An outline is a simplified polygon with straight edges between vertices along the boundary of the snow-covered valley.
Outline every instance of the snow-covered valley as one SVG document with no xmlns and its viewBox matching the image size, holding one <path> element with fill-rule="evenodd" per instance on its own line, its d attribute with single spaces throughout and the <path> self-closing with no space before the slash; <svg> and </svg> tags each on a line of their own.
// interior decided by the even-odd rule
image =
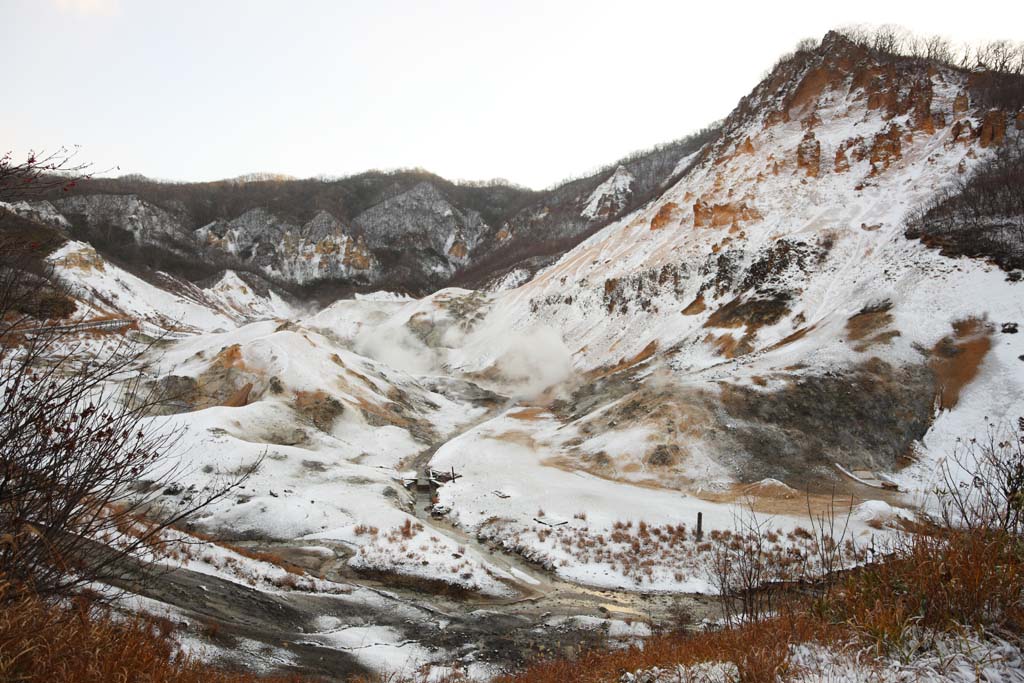
<svg viewBox="0 0 1024 683">
<path fill-rule="evenodd" d="M 1024 142 L 1024 116 L 975 102 L 968 73 L 944 66 L 886 63 L 832 32 L 817 49 L 784 62 L 740 102 L 714 141 L 679 158 L 670 182 L 651 200 L 606 225 L 542 269 L 488 289 L 444 288 L 420 298 L 386 292 L 359 294 L 319 308 L 230 269 L 202 285 L 165 273 L 140 278 L 82 241 L 69 240 L 47 258 L 78 302 L 77 320 L 128 319 L 131 337 L 149 344 L 145 384 L 165 398 L 146 420 L 147 429 L 175 437 L 173 454 L 136 483 L 174 479 L 158 496 L 169 510 L 235 476 L 246 480 L 173 532 L 188 540 L 185 551 L 156 559 L 174 569 L 152 585 L 125 579 L 123 604 L 190 623 L 184 643 L 205 656 L 268 671 L 292 668 L 337 676 L 379 670 L 443 672 L 456 664 L 481 677 L 587 644 L 643 639 L 685 607 L 697 620 L 716 620 L 715 550 L 756 528 L 779 556 L 808 551 L 823 514 L 840 517 L 843 566 L 862 564 L 926 510 L 957 445 L 994 430 L 1013 429 L 1024 412 L 1024 286 L 1019 273 L 982 258 L 951 255 L 905 236 L 909 219 L 944 190 L 990 160 L 1000 147 Z M 613 218 L 628 205 L 635 177 L 621 164 L 577 204 L 582 219 Z M 57 227 L 69 223 L 50 203 L 5 208 Z M 812 558 L 777 580 L 798 581 L 823 569 Z M 201 634 L 210 621 L 234 641 L 231 647 Z"/>
</svg>

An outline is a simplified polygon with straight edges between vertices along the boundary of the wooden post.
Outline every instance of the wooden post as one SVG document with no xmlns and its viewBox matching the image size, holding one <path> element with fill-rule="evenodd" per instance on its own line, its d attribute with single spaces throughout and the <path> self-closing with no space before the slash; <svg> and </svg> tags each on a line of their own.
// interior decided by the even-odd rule
<svg viewBox="0 0 1024 683">
<path fill-rule="evenodd" d="M 696 537 L 698 541 L 702 540 L 703 534 L 702 524 L 703 522 L 703 516 L 702 512 L 697 512 L 697 520 Z"/>
</svg>

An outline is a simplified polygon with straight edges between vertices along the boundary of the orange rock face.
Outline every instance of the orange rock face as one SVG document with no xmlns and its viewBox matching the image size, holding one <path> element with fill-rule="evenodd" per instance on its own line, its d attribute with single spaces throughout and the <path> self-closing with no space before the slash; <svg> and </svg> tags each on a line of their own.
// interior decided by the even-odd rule
<svg viewBox="0 0 1024 683">
<path fill-rule="evenodd" d="M 954 99 L 953 110 L 954 115 L 967 111 L 969 104 L 969 99 L 966 92 L 962 92 Z"/>
<path fill-rule="evenodd" d="M 982 148 L 986 148 L 993 145 L 1001 144 L 1005 137 L 1006 125 L 1006 116 L 1001 110 L 991 110 L 985 114 L 981 126 L 979 136 L 979 142 Z"/>
<path fill-rule="evenodd" d="M 756 151 L 749 137 L 746 137 L 743 143 L 739 147 L 737 151 L 740 154 L 752 154 Z"/>
<path fill-rule="evenodd" d="M 705 202 L 699 201 L 694 206 L 694 227 L 711 227 L 738 226 L 740 222 L 758 220 L 763 216 L 755 209 L 743 202 L 709 205 Z"/>
<path fill-rule="evenodd" d="M 468 254 L 468 250 L 465 244 L 460 241 L 455 241 L 449 249 L 447 254 L 452 257 L 461 259 L 466 257 Z"/>
<path fill-rule="evenodd" d="M 893 117 L 898 107 L 898 93 L 892 90 L 875 90 L 868 94 L 868 99 L 867 106 L 869 110 L 875 110 L 882 109 L 886 119 Z"/>
<path fill-rule="evenodd" d="M 765 128 L 770 127 L 779 123 L 789 121 L 788 109 L 782 109 L 780 110 L 773 111 L 768 114 L 765 120 Z"/>
<path fill-rule="evenodd" d="M 797 167 L 804 170 L 808 177 L 818 178 L 820 171 L 820 156 L 821 152 L 820 143 L 816 138 L 812 131 L 807 131 L 797 149 Z"/>
<path fill-rule="evenodd" d="M 965 120 L 963 121 L 956 121 L 951 129 L 952 137 L 952 142 L 969 142 L 974 136 L 974 131 L 971 122 Z"/>
<path fill-rule="evenodd" d="M 871 175 L 875 175 L 887 169 L 895 162 L 902 158 L 901 129 L 898 124 L 891 124 L 884 132 L 876 134 L 871 147 L 869 157 L 872 168 Z"/>
<path fill-rule="evenodd" d="M 345 253 L 342 261 L 344 266 L 358 270 L 365 270 L 370 268 L 371 264 L 371 255 L 365 244 L 361 236 L 355 240 L 349 240 L 346 245 Z"/>
<path fill-rule="evenodd" d="M 849 161 L 846 156 L 845 151 L 841 148 L 837 148 L 834 161 L 834 169 L 835 173 L 846 173 L 849 169 Z"/>
<path fill-rule="evenodd" d="M 857 136 L 843 141 L 836 150 L 834 165 L 834 169 L 836 173 L 843 173 L 848 171 L 850 167 L 851 158 L 857 161 L 861 161 L 866 158 L 866 153 L 863 137 Z"/>
<path fill-rule="evenodd" d="M 933 135 L 935 131 L 935 121 L 931 109 L 933 90 L 930 80 L 924 80 L 914 84 L 908 94 L 905 105 L 909 107 L 910 117 L 910 130 L 920 131 Z"/>
<path fill-rule="evenodd" d="M 821 94 L 834 78 L 827 67 L 822 66 L 812 70 L 804 76 L 792 97 L 787 110 L 787 119 L 799 113 L 809 105 L 813 105 Z"/>
<path fill-rule="evenodd" d="M 650 225 L 650 230 L 658 230 L 663 228 L 669 224 L 675 217 L 675 213 L 678 208 L 677 204 L 673 202 L 668 202 L 662 206 L 656 215 L 652 219 Z"/>
<path fill-rule="evenodd" d="M 712 217 L 712 209 L 705 201 L 698 201 L 693 205 L 694 219 L 694 227 L 705 227 L 711 225 Z"/>
<path fill-rule="evenodd" d="M 315 251 L 318 254 L 328 255 L 337 253 L 340 249 L 338 244 L 331 237 L 324 237 L 316 244 Z"/>
<path fill-rule="evenodd" d="M 503 228 L 496 234 L 496 239 L 500 242 L 507 240 L 511 235 L 507 229 Z"/>
<path fill-rule="evenodd" d="M 1016 128 L 1019 130 L 1024 130 L 1024 110 L 1016 115 Z"/>
</svg>

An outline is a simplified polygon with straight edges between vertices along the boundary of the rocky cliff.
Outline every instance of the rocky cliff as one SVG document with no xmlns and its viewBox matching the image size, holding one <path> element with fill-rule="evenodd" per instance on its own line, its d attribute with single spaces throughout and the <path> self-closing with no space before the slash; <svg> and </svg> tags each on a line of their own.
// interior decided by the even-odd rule
<svg viewBox="0 0 1024 683">
<path fill-rule="evenodd" d="M 255 273 L 303 296 L 317 296 L 322 301 L 354 291 L 385 289 L 423 294 L 452 283 L 482 285 L 515 270 L 517 278 L 527 277 L 595 230 L 646 201 L 678 172 L 679 162 L 715 136 L 713 128 L 685 139 L 631 156 L 596 173 L 543 192 L 500 184 L 460 185 L 421 171 L 384 173 L 372 172 L 338 180 L 261 179 L 194 184 L 156 183 L 139 177 L 83 181 L 75 189 L 22 208 L 128 267 L 165 271 L 197 282 L 227 268 Z"/>
</svg>

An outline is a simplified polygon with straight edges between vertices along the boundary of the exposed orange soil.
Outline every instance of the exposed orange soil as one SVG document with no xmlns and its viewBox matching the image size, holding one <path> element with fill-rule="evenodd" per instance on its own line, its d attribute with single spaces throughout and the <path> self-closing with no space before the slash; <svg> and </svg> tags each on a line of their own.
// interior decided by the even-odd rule
<svg viewBox="0 0 1024 683">
<path fill-rule="evenodd" d="M 548 412 L 545 408 L 537 406 L 529 406 L 508 414 L 508 417 L 519 420 L 528 421 L 537 421 L 543 419 Z"/>
<path fill-rule="evenodd" d="M 248 382 L 232 394 L 223 405 L 226 407 L 241 407 L 247 405 L 249 401 L 250 394 L 253 388 L 253 382 Z"/>
<path fill-rule="evenodd" d="M 235 344 L 225 348 L 216 355 L 216 362 L 225 369 L 232 368 L 244 370 L 245 366 L 242 356 L 241 348 L 239 344 Z"/>
<path fill-rule="evenodd" d="M 658 230 L 668 225 L 674 217 L 675 213 L 678 208 L 677 204 L 673 202 L 668 202 L 662 206 L 656 215 L 652 219 L 650 225 L 650 230 Z"/>
<path fill-rule="evenodd" d="M 611 375 L 621 371 L 635 366 L 651 358 L 656 352 L 658 348 L 658 341 L 651 341 L 644 349 L 631 358 L 624 358 L 614 365 L 610 366 L 605 366 L 591 370 L 586 373 L 586 379 L 592 380 Z"/>
<path fill-rule="evenodd" d="M 954 334 L 943 338 L 931 350 L 930 366 L 935 375 L 937 383 L 939 406 L 945 410 L 953 408 L 958 402 L 962 389 L 975 378 L 985 357 L 991 348 L 992 327 L 982 320 L 975 317 L 953 323 Z"/>
<path fill-rule="evenodd" d="M 511 430 L 487 436 L 489 439 L 514 443 L 532 449 L 536 449 L 539 445 L 532 435 L 526 432 L 517 430 Z"/>
<path fill-rule="evenodd" d="M 687 315 L 696 315 L 706 310 L 706 306 L 703 294 L 703 292 L 686 307 L 682 310 L 682 314 Z"/>
</svg>

